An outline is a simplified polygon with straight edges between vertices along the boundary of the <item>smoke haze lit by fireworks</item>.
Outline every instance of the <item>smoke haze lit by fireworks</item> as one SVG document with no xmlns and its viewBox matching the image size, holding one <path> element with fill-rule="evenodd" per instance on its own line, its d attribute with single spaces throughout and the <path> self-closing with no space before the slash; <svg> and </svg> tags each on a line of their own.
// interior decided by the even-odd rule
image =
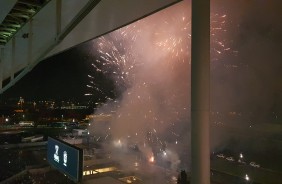
<svg viewBox="0 0 282 184">
<path fill-rule="evenodd" d="M 86 137 L 93 143 L 101 145 L 110 156 L 121 165 L 121 170 L 134 165 L 165 166 L 167 171 L 179 171 L 183 169 L 189 172 L 191 163 L 190 147 L 191 101 L 191 48 L 191 0 L 184 0 L 179 2 L 130 24 L 122 26 L 117 29 L 71 48 L 55 57 L 50 57 L 47 62 L 42 62 L 34 70 L 37 74 L 27 74 L 26 83 L 9 88 L 28 101 L 25 96 L 56 100 L 55 108 L 69 101 L 76 105 L 88 107 L 86 114 L 93 113 L 92 119 L 86 125 L 89 132 Z M 261 170 L 282 172 L 281 160 L 282 146 L 281 126 L 282 118 L 282 51 L 282 25 L 281 0 L 238 0 L 234 1 L 218 0 L 211 0 L 210 29 L 210 146 L 211 169 L 226 173 L 228 168 L 223 164 L 221 170 L 216 168 L 218 163 L 222 161 L 215 155 L 222 154 L 226 157 L 232 156 L 235 160 L 232 165 L 236 166 L 239 153 L 243 154 L 247 162 L 246 166 L 239 165 L 238 168 L 249 167 L 251 171 L 248 176 L 255 170 L 248 165 L 252 161 L 261 164 Z M 74 32 L 79 32 L 74 37 L 79 40 L 84 40 L 82 33 L 91 35 L 90 31 L 96 29 L 94 23 L 84 26 L 79 24 Z M 165 173 L 155 175 L 143 168 L 142 172 L 154 177 L 165 177 Z M 135 158 L 140 153 L 143 162 L 137 159 L 130 160 L 129 155 Z M 233 174 L 241 178 L 246 175 L 237 175 L 237 168 Z M 3 96 L 0 102 L 10 98 Z M 105 26 L 112 23 L 111 19 Z M 130 174 L 136 171 L 130 170 Z M 117 21 L 114 16 L 113 22 Z M 99 21 L 104 20 L 98 17 Z M 135 149 L 133 153 L 131 148 Z"/>
<path fill-rule="evenodd" d="M 118 173 L 131 174 L 141 178 L 144 183 L 151 179 L 152 183 L 176 183 L 178 174 L 183 170 L 187 171 L 189 177 L 191 173 L 191 66 L 191 41 L 193 37 L 191 30 L 191 0 L 171 1 L 156 0 L 155 5 L 175 3 L 129 24 L 120 22 L 134 19 L 131 7 L 133 1 L 124 1 L 125 12 L 118 11 L 117 7 L 102 1 L 94 8 L 86 16 L 42 61 L 26 74 L 27 70 L 13 71 L 2 83 L 3 89 L 10 88 L 0 95 L 0 107 L 2 111 L 2 127 L 6 130 L 10 125 L 26 129 L 17 125 L 20 120 L 34 120 L 40 134 L 47 127 L 49 132 L 51 123 L 58 121 L 79 121 L 79 128 L 87 129 L 86 136 L 82 138 L 85 155 L 93 154 L 93 159 L 104 159 L 117 164 Z M 246 182 L 261 183 L 278 183 L 282 180 L 282 143 L 282 30 L 282 0 L 210 0 L 210 49 L 209 124 L 211 182 L 218 183 Z M 13 107 L 18 109 L 17 104 L 20 97 L 25 99 L 25 106 L 21 107 L 23 112 L 14 113 Z M 13 59 L 11 54 L 3 47 L 3 65 Z M 155 7 L 148 4 L 141 7 L 136 16 L 151 10 Z M 75 136 L 71 134 L 72 129 L 64 129 L 60 135 Z M 28 43 L 28 39 L 23 39 L 16 37 L 16 44 Z M 18 76 L 23 78 L 14 85 L 12 78 Z M 261 168 L 252 168 L 251 161 L 259 164 Z M 16 61 L 7 67 L 17 66 L 21 61 Z M 96 17 L 102 10 L 105 17 Z M 228 157 L 234 157 L 234 162 L 227 161 Z M 91 35 L 98 37 L 85 41 Z M 69 46 L 67 50 L 52 55 Z M 265 179 L 270 181 L 260 181 L 265 173 Z M 174 175 L 174 182 L 167 181 Z M 281 179 L 275 181 L 275 174 Z M 100 9 L 105 5 L 109 10 Z M 104 31 L 108 33 L 96 36 Z M 20 53 L 16 45 L 15 52 Z M 108 32 L 116 26 L 120 27 Z M 222 182 L 225 178 L 230 181 Z M 75 42 L 80 44 L 72 46 Z M 106 173 L 102 176 L 112 175 Z"/>
<path fill-rule="evenodd" d="M 143 146 L 149 156 L 158 152 L 169 151 L 170 155 L 174 155 L 173 162 L 177 165 L 180 161 L 178 154 L 189 147 L 190 137 L 190 70 L 191 60 L 190 56 L 191 28 L 190 6 L 188 1 L 184 1 L 136 22 L 93 40 L 89 44 L 91 46 L 88 52 L 92 59 L 88 59 L 93 70 L 93 74 L 88 75 L 90 83 L 87 86 L 89 90 L 85 95 L 95 95 L 104 93 L 103 89 L 97 84 L 94 76 L 98 73 L 107 76 L 114 81 L 115 90 L 120 92 L 116 99 L 108 99 L 106 103 L 95 112 L 97 114 L 114 111 L 115 113 L 110 126 L 110 134 L 117 140 L 121 140 Z M 227 14 L 213 13 L 211 17 L 212 57 L 212 61 L 216 62 L 222 53 L 229 52 L 233 52 L 224 36 L 226 30 L 225 25 Z"/>
</svg>

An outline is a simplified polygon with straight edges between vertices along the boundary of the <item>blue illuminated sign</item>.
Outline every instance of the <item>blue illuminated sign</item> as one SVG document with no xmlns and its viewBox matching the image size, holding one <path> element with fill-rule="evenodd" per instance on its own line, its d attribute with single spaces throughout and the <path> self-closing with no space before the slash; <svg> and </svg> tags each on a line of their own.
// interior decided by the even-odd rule
<svg viewBox="0 0 282 184">
<path fill-rule="evenodd" d="M 67 175 L 73 180 L 76 182 L 80 181 L 82 177 L 83 159 L 83 150 L 74 146 L 57 139 L 49 137 L 48 138 L 48 142 L 47 159 L 50 165 L 51 165 L 56 168 L 63 173 Z"/>
</svg>

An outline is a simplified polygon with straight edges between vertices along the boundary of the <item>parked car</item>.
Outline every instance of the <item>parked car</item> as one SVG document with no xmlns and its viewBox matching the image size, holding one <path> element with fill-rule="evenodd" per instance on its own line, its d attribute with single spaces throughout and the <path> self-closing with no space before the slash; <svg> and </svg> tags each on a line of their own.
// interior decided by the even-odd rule
<svg viewBox="0 0 282 184">
<path fill-rule="evenodd" d="M 246 164 L 246 162 L 240 159 L 237 161 L 241 164 Z"/>
<path fill-rule="evenodd" d="M 224 158 L 226 157 L 222 154 L 217 154 L 216 156 L 219 158 Z"/>
<path fill-rule="evenodd" d="M 250 162 L 250 166 L 258 168 L 260 167 L 260 165 L 254 162 Z"/>
<path fill-rule="evenodd" d="M 226 160 L 233 162 L 236 160 L 232 157 L 227 157 Z"/>
</svg>

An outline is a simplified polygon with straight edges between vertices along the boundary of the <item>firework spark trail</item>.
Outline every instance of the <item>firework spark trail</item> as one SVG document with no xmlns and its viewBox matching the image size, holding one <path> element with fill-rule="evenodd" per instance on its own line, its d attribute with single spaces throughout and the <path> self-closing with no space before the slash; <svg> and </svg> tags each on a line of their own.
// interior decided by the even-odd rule
<svg viewBox="0 0 282 184">
<path fill-rule="evenodd" d="M 128 77 L 133 70 L 136 65 L 141 65 L 142 63 L 137 64 L 134 54 L 125 44 L 127 39 L 126 36 L 130 34 L 124 32 L 128 29 L 128 25 L 123 31 L 123 29 L 113 33 L 108 34 L 106 40 L 105 36 L 100 38 L 97 45 L 98 49 L 98 53 L 100 54 L 100 59 L 96 60 L 97 61 L 97 65 L 94 64 L 95 68 L 105 74 L 110 74 L 111 78 L 115 80 L 116 85 L 129 86 L 132 82 L 132 77 Z M 98 68 L 98 63 L 100 64 Z"/>
<path fill-rule="evenodd" d="M 154 33 L 154 37 L 155 45 L 157 46 L 172 58 L 170 58 L 171 61 L 178 60 L 184 62 L 189 58 L 189 52 L 188 52 L 190 45 L 190 23 L 188 20 L 187 15 L 183 11 L 179 11 L 176 15 L 171 18 L 169 19 L 171 20 L 164 19 L 162 25 L 163 27 Z M 173 27 L 172 29 L 171 25 L 171 22 L 176 22 Z"/>
<path fill-rule="evenodd" d="M 227 33 L 228 33 L 226 24 L 228 16 L 226 14 L 212 13 L 211 16 L 211 29 L 210 33 L 211 37 L 211 61 L 220 61 L 222 55 L 228 52 L 229 53 L 233 53 L 237 51 L 235 51 L 231 49 L 231 44 L 229 39 L 227 39 Z"/>
<path fill-rule="evenodd" d="M 125 31 L 118 31 L 121 35 L 116 34 L 112 33 L 106 36 L 103 36 L 93 43 L 95 48 L 97 48 L 97 50 L 99 57 L 92 65 L 95 72 L 101 73 L 106 76 L 110 76 L 115 82 L 116 86 L 122 86 L 125 88 L 129 86 L 132 82 L 132 78 L 127 77 L 137 64 L 134 63 L 135 60 L 129 49 L 123 45 L 125 40 L 120 40 L 126 36 Z M 102 92 L 98 86 L 96 86 L 97 92 Z M 120 38 L 116 37 L 119 36 Z"/>
</svg>

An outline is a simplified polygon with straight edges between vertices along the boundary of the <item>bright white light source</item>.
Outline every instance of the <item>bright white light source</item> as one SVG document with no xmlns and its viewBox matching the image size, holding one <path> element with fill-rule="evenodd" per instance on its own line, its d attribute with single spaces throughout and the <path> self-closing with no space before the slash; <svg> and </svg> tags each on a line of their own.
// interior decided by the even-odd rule
<svg viewBox="0 0 282 184">
<path fill-rule="evenodd" d="M 248 182 L 250 179 L 248 175 L 246 173 L 245 178 Z"/>
</svg>

